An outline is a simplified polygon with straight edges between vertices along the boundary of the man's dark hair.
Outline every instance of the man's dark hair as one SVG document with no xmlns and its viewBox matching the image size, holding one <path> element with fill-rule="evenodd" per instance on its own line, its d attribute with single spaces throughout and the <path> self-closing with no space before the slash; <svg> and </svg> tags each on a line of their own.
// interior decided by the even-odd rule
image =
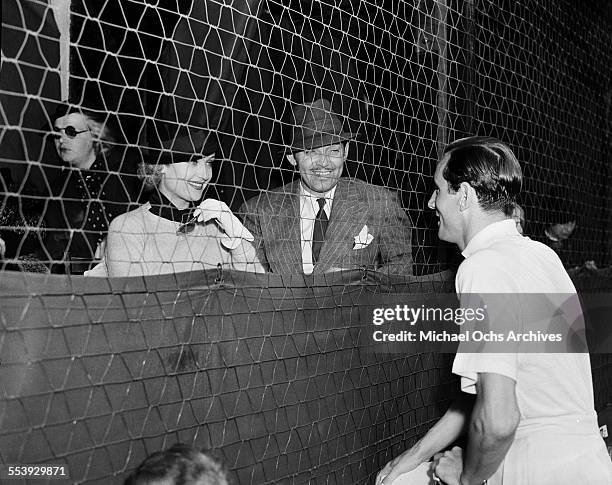
<svg viewBox="0 0 612 485">
<path fill-rule="evenodd" d="M 522 185 L 522 172 L 517 158 L 509 147 L 496 138 L 490 137 L 475 136 L 457 140 L 447 146 L 444 152 L 444 156 L 448 156 L 448 161 L 442 175 L 447 180 L 450 190 L 456 192 L 464 181 L 475 189 L 480 207 L 486 211 L 501 211 L 509 217 L 512 213 Z"/>
<path fill-rule="evenodd" d="M 148 456 L 129 477 L 125 480 L 124 485 L 156 485 L 160 484 L 185 485 L 228 485 L 228 480 L 226 472 L 220 463 L 207 453 L 185 444 L 177 443 L 166 450 L 154 453 Z"/>
</svg>

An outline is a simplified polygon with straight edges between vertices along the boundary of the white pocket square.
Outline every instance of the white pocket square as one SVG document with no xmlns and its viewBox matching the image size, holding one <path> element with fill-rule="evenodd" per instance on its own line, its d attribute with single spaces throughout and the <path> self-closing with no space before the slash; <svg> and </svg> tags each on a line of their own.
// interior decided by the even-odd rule
<svg viewBox="0 0 612 485">
<path fill-rule="evenodd" d="M 370 244 L 374 238 L 373 235 L 369 234 L 367 225 L 364 225 L 362 229 L 358 235 L 354 237 L 354 244 L 353 249 L 358 250 L 366 248 Z"/>
</svg>

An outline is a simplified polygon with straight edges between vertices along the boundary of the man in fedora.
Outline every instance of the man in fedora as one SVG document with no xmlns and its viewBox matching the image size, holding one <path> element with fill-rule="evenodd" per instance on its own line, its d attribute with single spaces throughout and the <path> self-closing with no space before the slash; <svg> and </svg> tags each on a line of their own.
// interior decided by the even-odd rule
<svg viewBox="0 0 612 485">
<path fill-rule="evenodd" d="M 343 131 L 341 119 L 331 111 L 331 103 L 323 98 L 295 108 L 293 134 L 286 159 L 299 171 L 300 179 L 247 201 L 240 210 L 246 227 L 255 237 L 254 243 L 260 262 L 271 272 L 289 274 L 306 273 L 320 273 L 341 269 L 367 268 L 395 274 L 412 275 L 411 227 L 409 219 L 398 203 L 396 195 L 386 189 L 359 180 L 341 177 L 348 154 L 349 142 L 356 135 Z"/>
</svg>

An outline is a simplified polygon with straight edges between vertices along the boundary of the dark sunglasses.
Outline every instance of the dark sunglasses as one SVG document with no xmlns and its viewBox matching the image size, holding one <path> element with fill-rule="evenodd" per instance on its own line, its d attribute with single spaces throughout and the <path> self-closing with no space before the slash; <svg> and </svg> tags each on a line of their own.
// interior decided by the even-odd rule
<svg viewBox="0 0 612 485">
<path fill-rule="evenodd" d="M 53 137 L 56 138 L 60 138 L 61 136 L 61 132 L 64 131 L 67 137 L 70 138 L 74 138 L 79 134 L 90 130 L 87 129 L 83 130 L 78 130 L 77 131 L 75 127 L 69 125 L 63 128 L 55 128 L 54 130 Z"/>
</svg>

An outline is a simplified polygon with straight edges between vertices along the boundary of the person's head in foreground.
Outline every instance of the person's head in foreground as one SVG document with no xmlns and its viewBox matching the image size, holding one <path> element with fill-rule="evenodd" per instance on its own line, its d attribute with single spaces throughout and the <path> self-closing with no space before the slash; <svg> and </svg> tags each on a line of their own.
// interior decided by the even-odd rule
<svg viewBox="0 0 612 485">
<path fill-rule="evenodd" d="M 139 167 L 139 175 L 148 189 L 155 189 L 179 209 L 185 209 L 202 198 L 203 194 L 213 175 L 212 165 L 218 146 L 213 135 L 207 131 L 199 130 L 194 133 L 182 136 L 178 132 L 176 138 L 163 142 L 164 148 L 156 163 L 141 163 Z"/>
<path fill-rule="evenodd" d="M 227 473 L 222 465 L 207 453 L 184 444 L 177 443 L 166 450 L 154 453 L 148 456 L 128 478 L 124 481 L 124 485 L 228 485 Z"/>
<path fill-rule="evenodd" d="M 98 157 L 109 152 L 116 140 L 116 131 L 109 119 L 107 113 L 88 110 L 73 106 L 69 106 L 61 116 L 56 117 L 53 123 L 53 135 L 56 149 L 59 156 L 63 162 L 77 169 L 89 169 Z"/>
<path fill-rule="evenodd" d="M 348 155 L 348 141 L 356 136 L 351 133 L 343 131 L 342 121 L 331 109 L 331 103 L 325 99 L 320 99 L 307 104 L 297 106 L 294 110 L 293 115 L 294 121 L 292 137 L 290 144 L 291 153 L 287 155 L 288 161 L 298 169 L 304 189 L 316 196 L 323 196 L 335 187 L 342 174 L 345 162 Z"/>
<path fill-rule="evenodd" d="M 516 205 L 516 199 L 521 190 L 522 180 L 522 172 L 517 159 L 509 147 L 497 139 L 490 137 L 475 136 L 457 140 L 447 146 L 435 172 L 434 181 L 436 188 L 429 200 L 428 207 L 436 210 L 439 220 L 438 236 L 442 240 L 457 244 L 462 251 L 471 238 L 482 229 L 491 223 L 512 218 Z"/>
</svg>

